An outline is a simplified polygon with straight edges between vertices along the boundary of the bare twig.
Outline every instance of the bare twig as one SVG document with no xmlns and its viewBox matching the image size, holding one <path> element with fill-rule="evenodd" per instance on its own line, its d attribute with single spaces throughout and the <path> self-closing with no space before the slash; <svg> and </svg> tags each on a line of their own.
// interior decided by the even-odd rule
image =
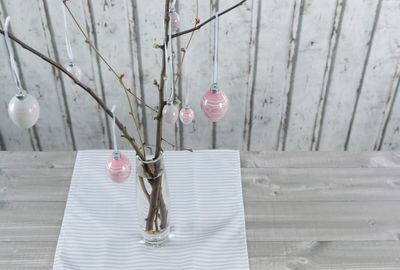
<svg viewBox="0 0 400 270">
<path fill-rule="evenodd" d="M 182 35 L 195 31 L 199 29 L 203 26 L 215 19 L 215 15 L 214 15 L 202 23 L 192 28 L 185 30 L 181 32 L 176 33 L 172 35 L 172 38 L 175 38 Z M 221 16 L 225 14 L 243 4 L 247 0 L 243 0 L 241 1 L 235 5 L 223 11 L 218 13 L 220 17 Z"/>
<path fill-rule="evenodd" d="M 89 94 L 99 105 L 111 118 L 113 114 L 111 111 L 102 100 L 101 98 L 97 96 L 93 90 L 78 80 L 69 72 L 61 65 L 53 60 L 46 56 L 29 46 L 25 43 L 17 38 L 12 34 L 8 33 L 10 39 L 14 41 L 20 45 L 20 46 L 36 55 L 56 68 L 65 74 L 73 80 L 75 84 L 79 86 Z M 136 143 L 134 138 L 129 135 L 125 126 L 121 123 L 116 116 L 115 121 L 117 126 L 123 134 L 122 136 L 128 140 L 138 155 L 143 159 L 145 159 L 141 152 L 140 149 Z M 4 35 L 4 30 L 0 30 L 0 34 Z"/>
<path fill-rule="evenodd" d="M 168 144 L 172 147 L 176 149 L 190 151 L 188 152 L 193 152 L 193 149 L 191 148 L 187 148 L 182 146 L 178 146 L 170 142 L 163 138 L 162 137 L 162 141 L 166 142 Z"/>
<path fill-rule="evenodd" d="M 192 31 L 191 35 L 190 36 L 184 49 L 181 49 L 183 53 L 176 75 L 174 82 L 174 90 L 176 86 L 178 81 L 181 76 L 182 67 L 185 59 L 186 54 L 189 48 L 191 42 L 193 38 L 195 31 Z M 195 26 L 199 24 L 198 14 L 199 6 L 199 0 L 196 0 L 196 13 L 195 22 Z M 172 89 L 171 90 L 172 92 Z M 171 94 L 170 95 L 171 97 Z"/>
<path fill-rule="evenodd" d="M 97 49 L 90 40 L 89 37 L 82 28 L 70 9 L 66 2 L 68 1 L 63 1 L 63 3 L 73 20 L 77 26 L 84 37 L 85 38 L 85 42 L 89 44 L 89 45 L 102 60 L 112 72 L 118 79 L 125 92 L 130 110 L 130 114 L 132 118 L 139 137 L 140 142 L 142 146 L 143 152 L 144 157 L 146 157 L 145 149 L 144 147 L 144 143 L 136 117 L 133 111 L 133 108 L 131 100 L 128 93 L 130 92 L 133 96 L 139 100 L 144 104 L 145 102 L 136 96 L 133 92 L 129 91 L 128 90 L 123 81 L 124 74 L 118 74 L 112 67 L 108 62 Z"/>
</svg>

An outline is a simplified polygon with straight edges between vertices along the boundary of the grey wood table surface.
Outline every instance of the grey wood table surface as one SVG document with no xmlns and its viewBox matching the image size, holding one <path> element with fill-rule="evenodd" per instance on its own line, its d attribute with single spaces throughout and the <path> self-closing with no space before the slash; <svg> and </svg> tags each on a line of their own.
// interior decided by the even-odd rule
<svg viewBox="0 0 400 270">
<path fill-rule="evenodd" d="M 257 153 L 241 152 L 242 177 L 250 269 L 400 269 L 400 152 L 263 152 Z M 51 269 L 57 240 L 62 220 L 76 153 L 72 152 L 0 152 L 0 269 Z"/>
</svg>

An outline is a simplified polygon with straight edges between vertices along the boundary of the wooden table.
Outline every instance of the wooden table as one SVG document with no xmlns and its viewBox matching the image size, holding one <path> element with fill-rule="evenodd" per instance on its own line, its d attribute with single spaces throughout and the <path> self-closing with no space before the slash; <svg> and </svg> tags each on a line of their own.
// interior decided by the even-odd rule
<svg viewBox="0 0 400 270">
<path fill-rule="evenodd" d="M 400 269 L 400 152 L 366 152 L 362 153 L 342 152 L 270 152 L 254 153 L 242 152 L 241 157 L 243 185 L 250 269 Z M 51 268 L 64 210 L 76 153 L 71 152 L 0 152 L 0 269 L 47 269 Z"/>
</svg>

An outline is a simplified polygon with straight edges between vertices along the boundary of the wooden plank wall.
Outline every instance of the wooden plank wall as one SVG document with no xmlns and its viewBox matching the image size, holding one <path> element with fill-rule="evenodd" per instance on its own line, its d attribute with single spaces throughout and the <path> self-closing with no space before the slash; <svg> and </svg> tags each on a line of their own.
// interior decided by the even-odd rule
<svg viewBox="0 0 400 270">
<path fill-rule="evenodd" d="M 400 2 L 396 0 L 248 0 L 242 7 L 220 18 L 220 86 L 230 98 L 230 109 L 225 118 L 216 124 L 212 124 L 203 116 L 198 103 L 212 80 L 214 29 L 212 23 L 196 33 L 184 64 L 182 80 L 177 91 L 180 96 L 189 88 L 190 102 L 197 116 L 193 124 L 186 126 L 179 123 L 174 126 L 164 125 L 165 137 L 178 144 L 195 148 L 230 148 L 242 150 L 392 150 L 400 148 L 400 101 L 397 97 L 400 81 Z M 12 125 L 7 115 L 7 104 L 14 92 L 14 88 L 5 43 L 0 41 L 0 88 L 2 92 L 0 100 L 0 146 L 2 150 L 68 150 L 110 147 L 110 121 L 92 100 L 66 77 L 36 57 L 16 46 L 16 61 L 21 70 L 22 83 L 41 103 L 41 117 L 34 129 L 22 130 Z M 153 48 L 152 43 L 162 43 L 163 21 L 162 4 L 155 0 L 140 1 L 136 0 L 70 1 L 71 8 L 100 51 L 125 78 L 127 85 L 154 107 L 157 103 L 157 92 L 151 81 L 158 78 L 161 65 L 161 51 Z M 23 5 L 13 0 L 0 0 L 0 27 L 3 28 L 5 17 L 11 15 L 11 31 L 30 45 L 62 63 L 67 63 L 60 1 L 26 0 Z M 119 116 L 134 134 L 124 95 L 115 78 L 84 42 L 78 30 L 69 18 L 72 45 L 77 63 L 83 70 L 83 81 L 92 87 L 110 105 L 117 104 Z M 153 145 L 155 136 L 155 122 L 149 118 L 154 114 L 136 103 L 134 107 L 139 114 L 140 126 L 148 143 Z M 217 11 L 231 6 L 239 0 L 200 0 L 199 17 L 202 22 Z M 192 27 L 195 15 L 195 1 L 178 1 L 177 5 L 182 21 L 182 29 Z M 179 49 L 186 44 L 188 36 L 183 36 L 173 41 L 178 60 L 181 56 Z M 129 144 L 120 139 L 120 148 L 129 148 Z"/>
</svg>

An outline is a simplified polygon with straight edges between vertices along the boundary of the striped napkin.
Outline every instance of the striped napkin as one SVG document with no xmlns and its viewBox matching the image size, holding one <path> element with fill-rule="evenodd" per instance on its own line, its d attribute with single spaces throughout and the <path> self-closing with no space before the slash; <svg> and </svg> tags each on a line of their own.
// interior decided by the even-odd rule
<svg viewBox="0 0 400 270">
<path fill-rule="evenodd" d="M 105 162 L 112 152 L 108 150 L 78 151 L 61 230 L 55 255 L 54 269 L 136 269 L 143 270 L 158 269 L 184 270 L 197 269 L 237 269 L 244 270 L 248 269 L 248 263 L 241 181 L 239 155 L 238 151 L 222 150 L 208 150 L 189 152 L 167 151 L 164 155 L 171 202 L 170 210 L 171 238 L 160 248 L 145 245 L 142 240 L 136 214 L 136 196 L 135 171 L 133 170 L 129 179 L 122 184 L 114 183 L 105 175 Z M 135 158 L 133 151 L 123 151 L 130 159 L 134 170 Z"/>
</svg>

